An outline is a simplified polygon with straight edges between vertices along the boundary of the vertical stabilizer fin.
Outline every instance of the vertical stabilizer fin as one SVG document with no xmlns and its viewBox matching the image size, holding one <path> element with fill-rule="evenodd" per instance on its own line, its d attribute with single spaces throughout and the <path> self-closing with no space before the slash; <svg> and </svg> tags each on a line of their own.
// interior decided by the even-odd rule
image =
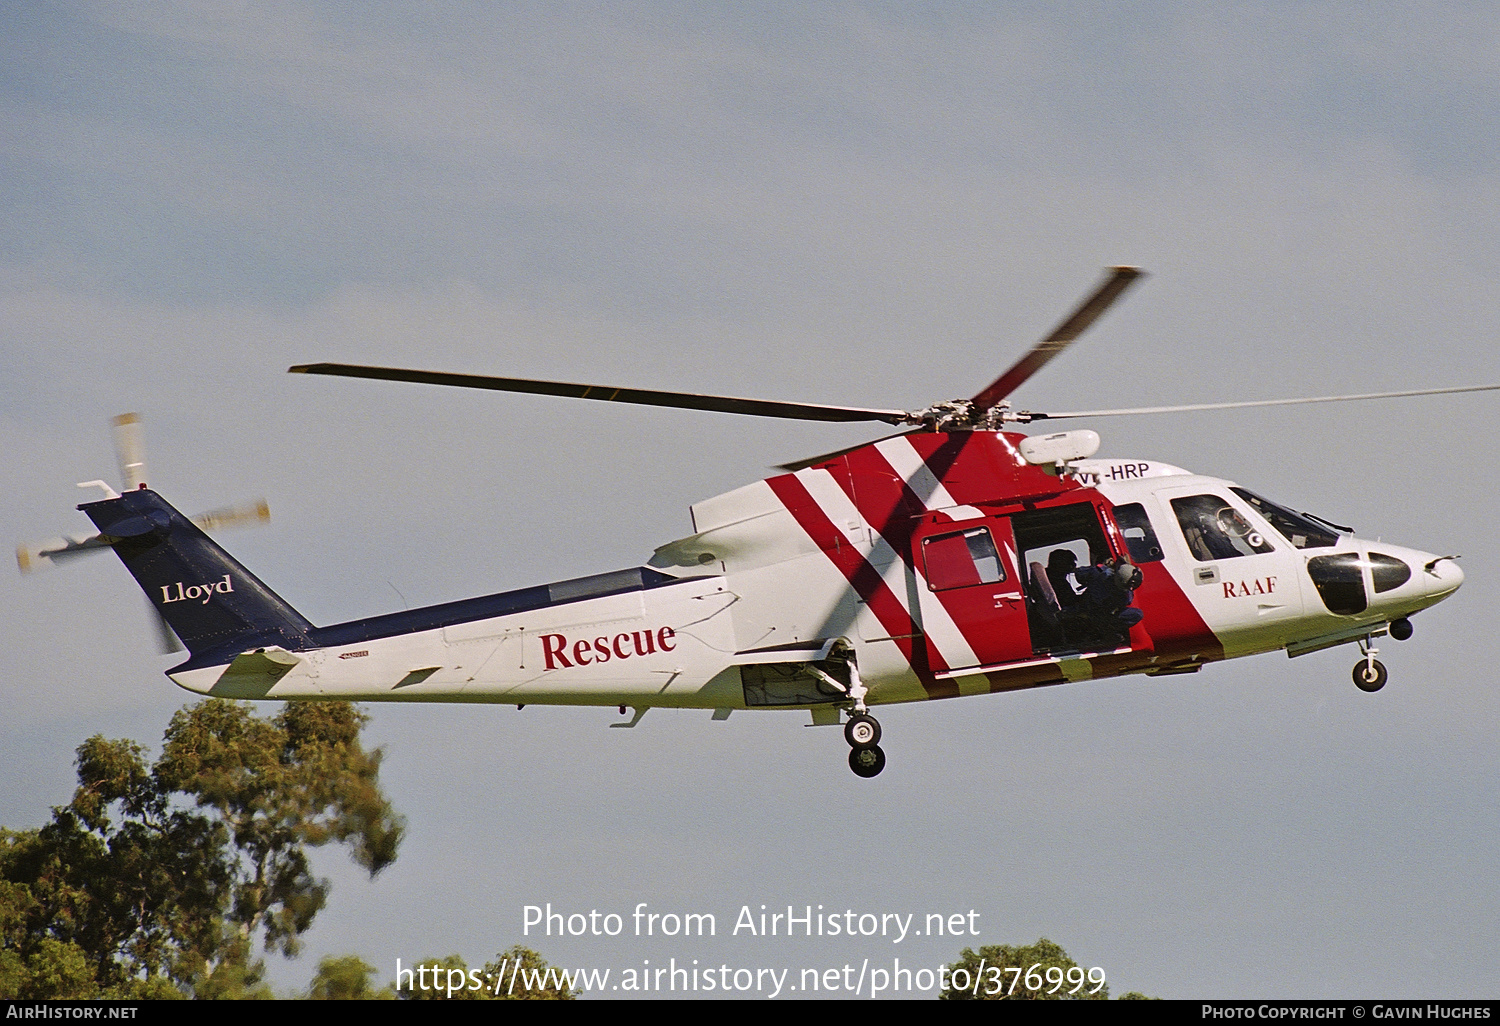
<svg viewBox="0 0 1500 1026">
<path fill-rule="evenodd" d="M 311 624 L 154 491 L 142 487 L 113 498 L 84 504 L 79 507 L 98 527 L 102 540 L 111 546 L 144 590 L 149 600 L 196 660 L 211 653 L 233 654 L 250 648 L 274 644 L 295 651 L 311 647 L 307 634 Z"/>
</svg>

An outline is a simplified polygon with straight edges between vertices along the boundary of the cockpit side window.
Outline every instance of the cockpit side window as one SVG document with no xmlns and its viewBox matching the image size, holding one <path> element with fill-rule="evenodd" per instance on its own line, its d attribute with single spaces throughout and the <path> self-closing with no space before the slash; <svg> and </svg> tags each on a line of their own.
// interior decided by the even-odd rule
<svg viewBox="0 0 1500 1026">
<path fill-rule="evenodd" d="M 1338 534 L 1316 523 L 1307 517 L 1280 505 L 1264 499 L 1242 488 L 1234 487 L 1232 491 L 1245 501 L 1270 523 L 1273 528 L 1295 547 L 1299 549 L 1330 547 L 1338 543 Z"/>
<path fill-rule="evenodd" d="M 1160 561 L 1163 557 L 1162 549 L 1143 505 L 1138 502 L 1113 507 L 1113 516 L 1124 537 L 1132 562 L 1138 564 Z"/>
<path fill-rule="evenodd" d="M 1191 554 L 1201 563 L 1269 552 L 1274 550 L 1261 533 L 1223 497 L 1209 493 L 1170 500 Z"/>
</svg>

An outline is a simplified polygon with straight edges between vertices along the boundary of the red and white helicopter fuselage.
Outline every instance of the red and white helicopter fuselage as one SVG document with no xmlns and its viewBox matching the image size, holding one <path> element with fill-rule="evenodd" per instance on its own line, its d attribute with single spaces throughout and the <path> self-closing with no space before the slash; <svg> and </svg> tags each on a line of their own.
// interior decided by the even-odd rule
<svg viewBox="0 0 1500 1026">
<path fill-rule="evenodd" d="M 448 622 L 413 631 L 425 610 L 341 625 L 351 641 L 295 651 L 268 648 L 230 661 L 173 670 L 172 679 L 190 691 L 236 698 L 472 702 L 690 708 L 811 710 L 816 722 L 837 723 L 850 702 L 848 665 L 854 665 L 866 705 L 936 699 L 1130 674 L 1183 674 L 1215 660 L 1279 650 L 1295 655 L 1342 643 L 1366 641 L 1457 590 L 1464 576 L 1453 560 L 1335 532 L 1313 520 L 1279 528 L 1267 517 L 1290 514 L 1225 482 L 1152 461 L 1076 460 L 1063 473 L 1030 464 L 1017 452 L 1022 434 L 974 431 L 902 435 L 693 505 L 695 534 L 658 548 L 648 567 L 548 586 L 547 601 L 501 615 L 479 616 L 484 600 L 450 604 Z M 1120 642 L 1103 647 L 1058 626 L 1037 579 L 1051 552 L 1072 550 L 1080 565 L 1125 558 L 1143 572 L 1131 603 L 1144 614 Z M 166 586 L 164 614 L 177 602 L 206 605 L 230 597 L 221 578 L 218 591 Z"/>
<path fill-rule="evenodd" d="M 695 504 L 692 535 L 658 548 L 646 566 L 325 627 L 312 625 L 198 529 L 265 518 L 264 502 L 188 520 L 146 487 L 135 416 L 115 421 L 125 493 L 82 506 L 100 533 L 17 550 L 21 567 L 112 546 L 191 656 L 168 674 L 189 691 L 230 698 L 592 705 L 635 709 L 631 727 L 652 707 L 713 709 L 718 720 L 738 709 L 806 709 L 815 724 L 843 724 L 854 772 L 873 777 L 885 763 L 871 706 L 981 694 L 1131 674 L 1181 674 L 1217 660 L 1279 650 L 1295 656 L 1344 643 L 1361 645 L 1354 683 L 1373 692 L 1387 680 L 1372 643 L 1378 636 L 1410 637 L 1410 617 L 1457 590 L 1464 578 L 1453 558 L 1357 539 L 1350 530 L 1276 504 L 1232 483 L 1149 460 L 1091 460 L 1100 440 L 1091 430 L 1030 437 L 1002 429 L 1043 419 L 1098 417 L 1494 391 L 1500 384 L 1171 407 L 1041 413 L 1011 411 L 1008 396 L 1082 335 L 1141 274 L 1137 268 L 1115 267 L 1054 330 L 978 394 L 912 411 L 825 405 L 347 364 L 298 364 L 293 372 L 826 422 L 876 422 L 912 428 L 905 433 L 801 462 L 785 473 Z"/>
</svg>

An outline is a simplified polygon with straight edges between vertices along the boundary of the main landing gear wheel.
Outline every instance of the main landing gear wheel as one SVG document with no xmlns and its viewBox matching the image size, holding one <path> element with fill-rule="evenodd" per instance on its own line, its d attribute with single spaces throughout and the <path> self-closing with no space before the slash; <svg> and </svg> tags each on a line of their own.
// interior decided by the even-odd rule
<svg viewBox="0 0 1500 1026">
<path fill-rule="evenodd" d="M 866 713 L 857 713 L 849 718 L 844 727 L 844 735 L 851 748 L 858 749 L 876 747 L 881 737 L 881 729 L 877 719 Z"/>
<path fill-rule="evenodd" d="M 1353 681 L 1360 690 L 1371 693 L 1379 691 L 1386 683 L 1388 678 L 1388 672 L 1382 663 L 1378 660 L 1361 660 L 1354 666 L 1352 674 Z"/>
<path fill-rule="evenodd" d="M 853 748 L 849 756 L 849 766 L 856 775 L 862 778 L 871 778 L 879 774 L 885 766 L 886 758 L 882 749 L 877 745 Z"/>
</svg>

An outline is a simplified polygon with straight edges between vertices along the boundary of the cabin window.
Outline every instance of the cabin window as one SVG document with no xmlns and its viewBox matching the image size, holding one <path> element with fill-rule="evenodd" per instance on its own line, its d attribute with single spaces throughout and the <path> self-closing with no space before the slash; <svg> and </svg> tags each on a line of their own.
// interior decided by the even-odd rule
<svg viewBox="0 0 1500 1026">
<path fill-rule="evenodd" d="M 1271 524 L 1273 528 L 1295 547 L 1299 549 L 1330 547 L 1338 542 L 1337 533 L 1316 523 L 1304 515 L 1264 499 L 1242 488 L 1234 487 L 1232 491 L 1248 503 L 1258 513 Z"/>
<path fill-rule="evenodd" d="M 1113 507 L 1113 515 L 1125 540 L 1132 563 L 1139 564 L 1160 561 L 1163 557 L 1162 549 L 1143 505 L 1138 502 Z"/>
<path fill-rule="evenodd" d="M 1001 582 L 1006 578 L 989 528 L 979 527 L 923 539 L 923 550 L 928 586 L 934 591 L 966 586 Z"/>
<path fill-rule="evenodd" d="M 1201 563 L 1270 552 L 1274 549 L 1254 526 L 1222 496 L 1205 494 L 1170 500 L 1190 552 Z"/>
</svg>

